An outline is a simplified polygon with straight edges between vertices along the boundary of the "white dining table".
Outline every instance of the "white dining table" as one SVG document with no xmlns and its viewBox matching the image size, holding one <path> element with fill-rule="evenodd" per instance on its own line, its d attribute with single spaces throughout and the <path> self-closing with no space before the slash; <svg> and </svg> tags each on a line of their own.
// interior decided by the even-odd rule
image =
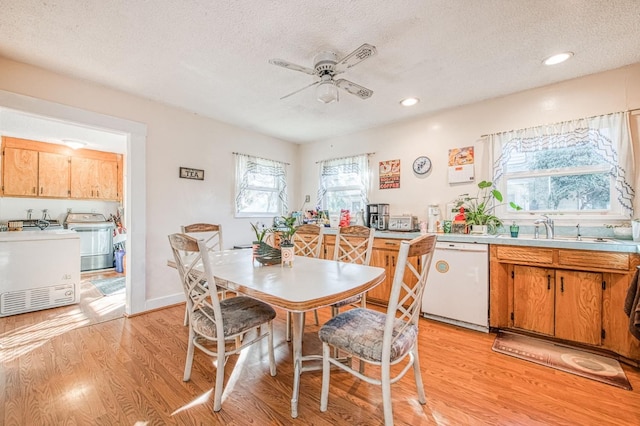
<svg viewBox="0 0 640 426">
<path fill-rule="evenodd" d="M 214 275 L 217 280 L 216 285 L 224 287 L 231 291 L 251 297 L 292 313 L 292 337 L 294 372 L 294 379 L 291 403 L 291 417 L 296 418 L 298 414 L 298 401 L 300 376 L 303 371 L 317 370 L 318 366 L 304 368 L 302 362 L 321 359 L 321 354 L 302 355 L 302 342 L 304 323 L 304 312 L 327 306 L 365 292 L 379 284 L 385 279 L 385 269 L 381 268 L 314 258 L 295 256 L 292 267 L 278 265 L 264 266 L 253 260 L 253 253 L 251 249 L 242 250 L 227 250 L 210 254 Z M 175 261 L 169 260 L 168 265 L 175 267 Z"/>
</svg>

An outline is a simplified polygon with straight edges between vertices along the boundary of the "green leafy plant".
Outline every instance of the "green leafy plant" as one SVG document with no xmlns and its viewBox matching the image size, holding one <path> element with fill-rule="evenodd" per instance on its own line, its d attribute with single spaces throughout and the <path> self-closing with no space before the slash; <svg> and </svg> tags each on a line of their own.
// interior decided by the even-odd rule
<svg viewBox="0 0 640 426">
<path fill-rule="evenodd" d="M 281 245 L 292 245 L 292 238 L 296 230 L 295 224 L 297 219 L 296 217 L 288 217 L 282 216 L 281 219 L 282 219 L 279 225 L 278 230 L 281 240 Z"/>
<path fill-rule="evenodd" d="M 269 230 L 269 228 L 265 227 L 262 223 L 258 222 L 256 224 L 252 223 L 251 224 L 256 236 L 256 240 L 255 241 L 259 242 L 263 242 L 263 240 L 266 234 Z"/>
<path fill-rule="evenodd" d="M 472 225 L 487 225 L 491 231 L 494 231 L 503 224 L 502 220 L 493 213 L 496 207 L 508 203 L 503 203 L 503 196 L 500 191 L 494 188 L 492 181 L 482 181 L 478 183 L 478 191 L 476 197 L 471 197 L 467 194 L 463 194 L 456 202 L 457 208 L 464 207 L 466 223 Z M 523 208 L 513 202 L 507 204 L 515 210 L 521 210 Z"/>
</svg>

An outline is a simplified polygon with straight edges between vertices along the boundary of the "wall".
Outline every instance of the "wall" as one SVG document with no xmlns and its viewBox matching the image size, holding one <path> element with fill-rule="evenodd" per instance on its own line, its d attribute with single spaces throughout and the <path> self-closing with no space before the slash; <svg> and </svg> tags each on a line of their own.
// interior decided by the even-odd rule
<svg viewBox="0 0 640 426">
<path fill-rule="evenodd" d="M 448 149 L 474 145 L 476 152 L 476 178 L 490 178 L 479 173 L 479 161 L 482 156 L 482 146 L 478 139 L 483 135 L 585 117 L 640 108 L 640 63 L 630 66 L 474 104 L 459 107 L 436 114 L 302 146 L 300 155 L 301 185 L 301 194 L 312 194 L 313 200 L 317 191 L 317 160 L 373 152 L 370 163 L 374 171 L 372 181 L 371 202 L 390 204 L 391 214 L 411 213 L 426 221 L 427 205 L 434 203 L 443 205 L 464 193 L 476 194 L 476 183 L 449 185 L 447 174 Z M 397 189 L 378 190 L 378 161 L 401 159 L 401 187 Z M 412 162 L 420 155 L 429 156 L 433 163 L 432 172 L 424 177 L 417 177 L 412 171 Z M 636 196 L 635 214 L 640 216 L 640 207 Z M 638 120 L 636 115 L 631 121 L 637 132 Z M 428 96 L 424 96 L 423 102 L 428 102 Z M 636 156 L 639 151 L 636 142 Z"/>
<path fill-rule="evenodd" d="M 135 294 L 132 303 L 135 307 L 129 313 L 155 308 L 184 300 L 176 273 L 167 267 L 166 262 L 171 255 L 166 235 L 178 231 L 181 224 L 204 221 L 223 224 L 226 247 L 252 240 L 249 220 L 233 219 L 233 151 L 247 153 L 290 163 L 288 183 L 292 194 L 299 194 L 297 164 L 298 146 L 294 144 L 245 130 L 172 107 L 38 68 L 0 58 L 0 90 L 72 107 L 79 122 L 86 116 L 102 114 L 146 125 L 146 140 L 135 146 L 130 140 L 128 151 L 134 164 L 126 165 L 130 176 L 143 169 L 146 185 L 139 193 L 144 194 L 144 200 L 135 199 L 144 215 L 127 225 L 129 233 L 135 236 L 141 235 L 144 255 L 135 265 L 130 265 L 128 256 L 128 268 L 140 268 L 141 282 L 131 282 L 128 294 Z M 177 178 L 180 165 L 205 170 L 205 181 L 197 181 Z M 135 186 L 135 182 L 128 182 L 127 187 Z M 297 205 L 298 201 L 293 199 L 290 204 Z M 135 155 L 144 156 L 136 161 Z M 16 109 L 15 105 L 3 105 Z"/>
</svg>

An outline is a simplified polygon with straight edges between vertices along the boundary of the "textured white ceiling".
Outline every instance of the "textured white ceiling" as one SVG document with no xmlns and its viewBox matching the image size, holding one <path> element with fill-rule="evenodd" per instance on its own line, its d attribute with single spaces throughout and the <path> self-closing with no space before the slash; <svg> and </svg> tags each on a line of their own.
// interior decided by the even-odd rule
<svg viewBox="0 0 640 426">
<path fill-rule="evenodd" d="M 640 62 L 640 0 L 326 0 L 322 1 L 288 0 L 252 1 L 212 0 L 0 0 L 0 56 L 92 81 L 282 139 L 302 143 L 348 133 L 605 70 Z M 340 75 L 375 92 L 367 101 L 341 91 L 340 103 L 325 105 L 315 100 L 315 89 L 307 89 L 282 101 L 278 98 L 313 82 L 314 77 L 268 64 L 270 58 L 279 58 L 311 68 L 314 55 L 322 50 L 333 50 L 340 58 L 366 42 L 376 46 L 378 54 Z M 554 67 L 542 67 L 542 59 L 559 51 L 575 51 L 574 59 Z M 397 102 L 410 94 L 423 100 L 413 108 L 401 108 Z"/>
</svg>

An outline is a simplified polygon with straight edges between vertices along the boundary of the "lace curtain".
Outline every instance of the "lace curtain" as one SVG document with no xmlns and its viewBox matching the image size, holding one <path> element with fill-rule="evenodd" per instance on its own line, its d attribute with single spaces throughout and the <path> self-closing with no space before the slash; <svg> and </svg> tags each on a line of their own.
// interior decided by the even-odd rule
<svg viewBox="0 0 640 426">
<path fill-rule="evenodd" d="M 235 189 L 235 204 L 236 214 L 259 215 L 285 215 L 288 211 L 288 203 L 286 177 L 286 163 L 243 154 L 235 153 L 236 166 Z"/>
<path fill-rule="evenodd" d="M 615 181 L 615 196 L 622 209 L 622 213 L 628 217 L 633 215 L 634 188 L 632 186 L 635 176 L 634 154 L 630 136 L 628 116 L 629 112 L 622 112 L 587 118 L 530 128 L 489 135 L 489 152 L 487 158 L 492 169 L 493 181 L 499 187 L 505 172 L 505 167 L 512 156 L 524 153 L 549 149 L 578 147 L 584 144 L 596 144 L 596 150 L 605 162 L 610 166 L 609 173 Z"/>
<path fill-rule="evenodd" d="M 367 153 L 362 155 L 325 160 L 319 162 L 319 187 L 317 195 L 317 205 L 322 207 L 324 198 L 329 188 L 359 189 L 360 193 L 361 202 L 364 207 L 368 202 L 367 192 L 369 187 L 370 174 L 369 167 L 369 161 Z"/>
</svg>

